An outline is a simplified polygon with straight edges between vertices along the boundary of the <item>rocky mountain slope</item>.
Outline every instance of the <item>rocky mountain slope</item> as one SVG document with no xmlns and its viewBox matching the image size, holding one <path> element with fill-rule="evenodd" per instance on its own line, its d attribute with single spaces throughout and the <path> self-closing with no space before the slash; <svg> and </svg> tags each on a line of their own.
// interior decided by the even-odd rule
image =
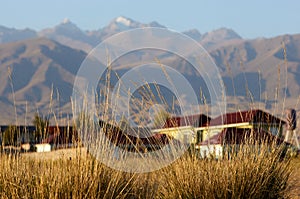
<svg viewBox="0 0 300 199">
<path fill-rule="evenodd" d="M 4 27 L 0 27 L 0 110 L 2 114 L 0 118 L 0 124 L 19 123 L 31 123 L 32 114 L 38 111 L 48 114 L 53 118 L 60 118 L 65 121 L 72 116 L 70 97 L 72 92 L 74 78 L 80 65 L 91 49 L 104 39 L 123 30 L 142 27 L 164 27 L 156 22 L 143 24 L 124 17 L 118 17 L 110 22 L 106 27 L 92 31 L 83 31 L 70 21 L 66 20 L 57 26 L 37 32 L 29 29 L 19 30 Z M 258 106 L 272 111 L 277 110 L 281 111 L 284 107 L 297 107 L 300 91 L 300 34 L 292 35 L 283 35 L 272 38 L 259 38 L 246 41 L 231 29 L 222 28 L 208 33 L 201 34 L 198 30 L 192 29 L 184 33 L 203 45 L 208 51 L 218 67 L 222 76 L 226 90 L 228 108 L 244 109 L 245 107 Z M 121 61 L 119 69 L 123 75 L 130 67 L 128 63 L 141 60 L 145 58 L 149 59 L 157 57 L 164 63 L 173 67 L 192 80 L 197 78 L 186 62 L 171 55 L 159 54 L 147 51 L 129 55 Z M 191 81 L 192 85 L 196 90 L 200 87 L 205 87 L 204 83 Z"/>
<path fill-rule="evenodd" d="M 45 115 L 49 110 L 49 106 L 63 110 L 67 105 L 70 109 L 70 97 L 72 93 L 74 78 L 81 63 L 84 59 L 86 55 L 83 51 L 76 50 L 53 41 L 43 38 L 36 38 L 17 42 L 4 44 L 0 45 L 0 96 L 1 123 L 9 123 L 14 122 L 16 118 L 15 107 L 20 123 L 26 121 L 25 114 L 31 115 L 35 112 L 44 110 Z M 70 113 L 69 109 L 66 113 Z"/>
</svg>

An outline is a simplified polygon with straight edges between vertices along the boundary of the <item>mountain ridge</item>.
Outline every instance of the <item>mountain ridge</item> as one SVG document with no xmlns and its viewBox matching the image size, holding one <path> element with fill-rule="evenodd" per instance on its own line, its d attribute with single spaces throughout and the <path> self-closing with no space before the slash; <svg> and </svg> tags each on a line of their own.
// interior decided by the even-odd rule
<svg viewBox="0 0 300 199">
<path fill-rule="evenodd" d="M 70 19 L 65 19 L 60 23 L 53 27 L 45 28 L 39 31 L 28 29 L 31 35 L 22 35 L 22 30 L 11 28 L 7 28 L 3 26 L 3 28 L 10 30 L 11 34 L 8 34 L 8 31 L 2 31 L 0 26 L 0 43 L 4 43 L 12 41 L 17 41 L 22 40 L 27 38 L 46 37 L 52 39 L 70 47 L 74 48 L 88 52 L 106 38 L 122 31 L 129 30 L 135 28 L 152 27 L 167 28 L 157 22 L 153 21 L 149 23 L 142 23 L 123 16 L 119 16 L 110 21 L 106 26 L 102 27 L 97 30 L 82 30 L 74 23 Z M 212 46 L 209 43 L 209 37 L 213 38 L 221 36 L 223 40 L 229 40 L 233 39 L 227 36 L 232 35 L 236 35 L 237 37 L 241 37 L 232 30 L 224 28 L 221 28 L 202 34 L 196 29 L 187 30 L 182 33 L 187 35 L 199 42 L 204 39 L 205 40 L 201 43 L 206 47 Z M 20 39 L 16 38 L 12 38 L 9 36 L 13 33 L 14 34 L 21 34 Z M 123 23 L 127 21 L 127 25 Z M 214 41 L 215 44 L 218 41 Z M 223 33 L 219 32 L 223 31 Z"/>
<path fill-rule="evenodd" d="M 109 25 L 93 32 L 83 31 L 68 19 L 52 28 L 35 35 L 29 28 L 30 33 L 28 37 L 10 33 L 19 30 L 0 27 L 0 31 L 5 30 L 6 34 L 1 34 L 0 38 L 7 38 L 0 45 L 0 112 L 5 113 L 0 119 L 0 124 L 11 124 L 15 119 L 15 105 L 17 108 L 17 112 L 20 123 L 31 122 L 32 115 L 38 111 L 44 114 L 50 114 L 53 118 L 55 114 L 61 117 L 63 122 L 72 117 L 72 105 L 70 99 L 74 78 L 81 63 L 87 55 L 88 49 L 92 49 L 100 40 L 121 31 Z M 296 107 L 300 93 L 300 34 L 288 34 L 270 38 L 244 39 L 232 30 L 221 28 L 207 34 L 201 34 L 198 30 L 192 29 L 183 33 L 191 37 L 205 47 L 217 65 L 224 82 L 229 109 L 238 109 L 255 106 L 273 111 L 282 110 L 277 107 Z M 172 66 L 191 79 L 196 79 L 194 73 L 184 61 L 172 56 L 161 56 L 159 54 L 154 57 L 159 57 L 161 62 Z M 144 58 L 154 56 L 151 52 L 143 52 L 131 55 L 130 60 L 122 60 L 129 63 L 133 60 L 139 61 Z M 138 22 L 128 21 L 116 18 L 111 21 L 112 25 L 116 20 L 132 28 L 142 26 Z M 117 68 L 124 73 L 131 67 L 121 67 Z M 200 82 L 192 82 L 193 86 L 198 87 Z M 158 23 L 154 22 L 152 26 L 162 26 Z M 9 34 L 18 36 L 10 38 L 6 35 Z M 103 28 L 107 31 L 101 32 Z"/>
</svg>

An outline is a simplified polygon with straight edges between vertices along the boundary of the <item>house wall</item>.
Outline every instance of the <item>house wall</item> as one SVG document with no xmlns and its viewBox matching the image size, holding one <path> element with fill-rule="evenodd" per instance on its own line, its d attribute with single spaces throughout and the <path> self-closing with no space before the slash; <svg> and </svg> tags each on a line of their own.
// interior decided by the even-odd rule
<svg viewBox="0 0 300 199">
<path fill-rule="evenodd" d="M 21 150 L 22 149 L 26 151 L 29 151 L 30 149 L 30 144 L 28 143 L 24 144 L 22 144 L 21 146 Z"/>
<path fill-rule="evenodd" d="M 212 157 L 218 159 L 223 157 L 223 146 L 219 144 L 215 145 L 201 145 L 199 148 L 199 152 L 200 158 L 210 158 Z"/>
<path fill-rule="evenodd" d="M 262 129 L 273 133 L 273 135 L 282 135 L 282 124 L 274 124 L 276 123 L 271 124 L 257 123 L 254 124 L 247 122 L 244 123 L 232 124 L 216 126 L 208 127 L 204 127 L 194 128 L 190 127 L 178 128 L 169 128 L 163 129 L 159 132 L 169 135 L 178 140 L 182 142 L 188 142 L 194 144 L 196 144 L 204 141 L 219 133 L 225 129 L 227 128 L 248 129 Z"/>
<path fill-rule="evenodd" d="M 170 136 L 179 141 L 182 143 L 195 144 L 196 142 L 196 133 L 195 133 L 193 128 L 191 127 L 187 127 L 183 128 L 177 128 L 167 129 L 163 129 L 159 132 L 162 134 L 165 134 Z"/>
<path fill-rule="evenodd" d="M 272 132 L 273 135 L 280 136 L 282 135 L 282 125 L 278 124 L 245 124 L 239 125 L 241 124 L 236 124 L 235 128 L 240 129 L 262 129 L 266 131 Z M 196 140 L 197 142 L 201 142 L 206 140 L 220 132 L 226 128 L 231 127 L 235 127 L 232 125 L 225 125 L 215 128 L 216 127 L 211 128 L 207 127 L 209 128 L 202 129 L 197 131 L 197 136 Z"/>
<path fill-rule="evenodd" d="M 198 143 L 202 142 L 221 132 L 224 129 L 220 128 L 217 128 L 219 129 L 209 129 L 201 130 L 197 131 L 197 138 L 196 138 Z"/>
<path fill-rule="evenodd" d="M 259 129 L 263 129 L 263 130 L 271 132 L 273 135 L 281 137 L 279 136 L 282 136 L 283 128 L 281 124 L 254 124 L 254 128 Z"/>
<path fill-rule="evenodd" d="M 51 150 L 51 145 L 49 144 L 37 144 L 35 145 L 36 149 L 36 152 L 50 152 Z"/>
<path fill-rule="evenodd" d="M 237 128 L 248 129 L 252 129 L 253 127 L 253 125 L 248 123 L 242 123 L 240 124 L 234 124 L 226 125 L 222 125 L 215 127 L 200 128 L 196 128 L 197 131 L 196 134 L 197 137 L 196 138 L 197 143 L 204 141 L 219 133 L 225 129 L 226 128 L 234 127 Z"/>
</svg>

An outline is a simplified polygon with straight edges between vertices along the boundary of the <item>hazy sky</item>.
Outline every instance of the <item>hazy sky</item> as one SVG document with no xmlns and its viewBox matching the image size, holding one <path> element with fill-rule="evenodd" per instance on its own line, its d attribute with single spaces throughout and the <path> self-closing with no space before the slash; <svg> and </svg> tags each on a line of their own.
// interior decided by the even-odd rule
<svg viewBox="0 0 300 199">
<path fill-rule="evenodd" d="M 234 30 L 244 38 L 269 37 L 289 33 L 300 33 L 300 0 L 250 0 L 246 1 L 238 0 L 197 0 L 191 1 L 187 0 L 183 1 L 169 0 L 97 0 L 33 0 L 0 0 L 0 25 L 11 27 L 20 28 L 29 27 L 38 30 L 56 25 L 61 22 L 64 18 L 68 18 L 79 27 L 85 30 L 93 30 L 98 29 L 106 25 L 114 18 L 120 16 L 124 16 L 145 23 L 156 21 L 172 29 L 180 32 L 189 29 L 196 28 L 202 33 L 222 27 L 232 28 Z"/>
</svg>

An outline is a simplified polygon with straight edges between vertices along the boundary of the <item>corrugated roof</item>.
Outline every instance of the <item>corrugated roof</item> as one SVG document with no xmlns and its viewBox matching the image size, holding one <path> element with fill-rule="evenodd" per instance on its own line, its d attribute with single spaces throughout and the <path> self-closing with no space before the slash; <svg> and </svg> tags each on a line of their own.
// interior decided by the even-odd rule
<svg viewBox="0 0 300 199">
<path fill-rule="evenodd" d="M 163 127 L 164 128 L 180 127 L 185 126 L 189 126 L 198 127 L 207 126 L 209 122 L 211 119 L 210 117 L 204 114 L 198 114 L 194 115 L 184 116 L 179 116 L 168 118 L 165 123 Z"/>
<path fill-rule="evenodd" d="M 258 109 L 251 109 L 253 110 L 248 110 L 244 111 L 229 113 L 219 116 L 216 118 L 211 120 L 209 125 L 212 126 L 224 125 L 242 123 L 248 122 L 251 123 L 270 123 L 285 124 L 285 121 L 282 120 L 268 113 Z"/>
<path fill-rule="evenodd" d="M 125 147 L 128 150 L 134 150 L 138 148 L 138 147 L 142 145 L 146 147 L 148 151 L 158 150 L 159 149 L 163 147 L 167 144 L 171 142 L 179 144 L 177 143 L 179 142 L 172 137 L 166 134 L 154 134 L 150 135 L 147 137 L 141 137 L 137 136 L 137 137 L 130 133 L 125 131 L 117 126 L 107 123 L 101 120 L 100 119 L 99 124 L 102 130 L 101 132 L 103 132 L 110 141 L 117 146 Z"/>
</svg>

